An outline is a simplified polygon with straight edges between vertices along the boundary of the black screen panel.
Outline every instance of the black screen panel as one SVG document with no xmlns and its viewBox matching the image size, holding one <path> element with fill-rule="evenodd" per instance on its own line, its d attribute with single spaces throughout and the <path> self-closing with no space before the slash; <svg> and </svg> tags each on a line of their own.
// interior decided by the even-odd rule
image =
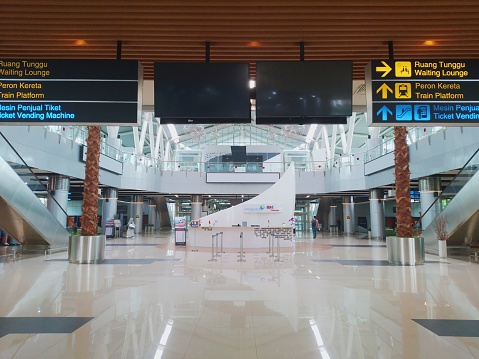
<svg viewBox="0 0 479 359">
<path fill-rule="evenodd" d="M 250 122 L 249 77 L 249 65 L 245 63 L 163 63 L 156 62 L 154 66 L 154 85 L 155 117 L 161 118 L 161 122 L 178 124 L 185 123 L 227 123 Z"/>
<path fill-rule="evenodd" d="M 256 119 L 261 121 L 265 118 L 275 119 L 288 118 L 289 123 L 309 123 L 307 117 L 346 117 L 352 115 L 352 61 L 306 61 L 302 62 L 257 62 L 256 95 Z"/>
</svg>

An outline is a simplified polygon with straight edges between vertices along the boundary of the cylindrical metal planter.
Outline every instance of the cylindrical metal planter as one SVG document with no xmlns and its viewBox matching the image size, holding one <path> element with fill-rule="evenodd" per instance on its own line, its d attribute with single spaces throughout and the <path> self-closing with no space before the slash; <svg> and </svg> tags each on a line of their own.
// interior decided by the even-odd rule
<svg viewBox="0 0 479 359">
<path fill-rule="evenodd" d="M 70 236 L 69 240 L 68 255 L 69 262 L 72 263 L 85 264 L 100 263 L 104 261 L 104 257 L 106 244 L 106 235 L 98 235 L 96 236 Z"/>
<path fill-rule="evenodd" d="M 390 265 L 405 266 L 423 265 L 425 260 L 425 254 L 424 237 L 387 237 L 386 240 L 388 255 L 388 260 Z"/>
</svg>

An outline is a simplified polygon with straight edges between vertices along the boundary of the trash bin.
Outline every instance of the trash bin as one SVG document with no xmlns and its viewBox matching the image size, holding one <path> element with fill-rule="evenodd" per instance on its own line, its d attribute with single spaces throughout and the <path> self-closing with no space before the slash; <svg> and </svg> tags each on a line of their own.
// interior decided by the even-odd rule
<svg viewBox="0 0 479 359">
<path fill-rule="evenodd" d="M 103 262 L 104 258 L 106 243 L 106 235 L 99 235 L 95 236 L 69 236 L 68 259 L 70 263 L 86 264 L 99 263 Z"/>
</svg>

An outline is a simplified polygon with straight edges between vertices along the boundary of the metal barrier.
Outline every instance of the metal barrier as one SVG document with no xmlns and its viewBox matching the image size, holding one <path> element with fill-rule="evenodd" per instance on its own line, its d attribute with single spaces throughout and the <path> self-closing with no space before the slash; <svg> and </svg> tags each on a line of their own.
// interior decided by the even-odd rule
<svg viewBox="0 0 479 359">
<path fill-rule="evenodd" d="M 154 224 L 146 224 L 145 227 L 145 232 L 148 233 L 153 233 L 154 231 Z"/>
<path fill-rule="evenodd" d="M 269 249 L 268 253 L 270 253 L 269 257 L 273 257 L 275 256 L 274 251 L 274 234 L 275 233 L 271 232 L 269 234 Z"/>
<path fill-rule="evenodd" d="M 272 235 L 270 230 L 268 233 L 268 251 L 265 253 L 270 253 L 270 257 L 271 255 L 273 246 L 272 243 Z"/>
<path fill-rule="evenodd" d="M 239 257 L 238 262 L 245 262 L 246 260 L 244 259 L 243 242 L 243 232 L 241 232 L 240 235 L 240 253 L 238 257 Z"/>
<path fill-rule="evenodd" d="M 280 239 L 278 235 L 276 235 L 277 241 L 277 258 L 273 261 L 278 262 L 282 262 L 282 260 L 280 258 Z"/>
<path fill-rule="evenodd" d="M 214 240 L 216 236 L 217 238 L 217 234 L 213 234 L 212 237 L 212 247 L 211 245 L 212 251 L 212 255 L 210 260 L 207 261 L 217 261 L 217 259 L 215 259 L 215 252 L 214 254 L 215 245 Z"/>
<path fill-rule="evenodd" d="M 226 253 L 223 250 L 223 232 L 222 232 L 217 233 L 221 236 L 220 241 L 220 253 Z"/>
<path fill-rule="evenodd" d="M 215 243 L 217 244 L 215 245 L 216 251 L 216 255 L 214 256 L 219 257 L 222 255 L 219 254 L 218 245 L 218 241 L 219 233 L 216 233 L 215 235 L 216 239 Z"/>
</svg>

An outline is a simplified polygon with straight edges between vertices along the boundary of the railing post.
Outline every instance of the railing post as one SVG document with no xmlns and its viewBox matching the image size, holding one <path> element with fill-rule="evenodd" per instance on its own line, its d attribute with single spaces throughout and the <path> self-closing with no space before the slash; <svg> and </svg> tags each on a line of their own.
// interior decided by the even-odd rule
<svg viewBox="0 0 479 359">
<path fill-rule="evenodd" d="M 276 236 L 277 240 L 277 259 L 275 259 L 275 262 L 283 262 L 280 259 L 280 239 L 279 237 L 281 236 Z"/>
<path fill-rule="evenodd" d="M 218 261 L 213 257 L 215 257 L 214 252 L 214 239 L 215 235 L 212 235 L 212 247 L 211 245 L 212 251 L 212 255 L 210 260 L 207 261 Z"/>
<path fill-rule="evenodd" d="M 269 231 L 268 234 L 268 249 L 267 253 L 271 253 L 271 231 Z"/>
<path fill-rule="evenodd" d="M 270 235 L 270 248 L 268 253 L 270 253 L 269 257 L 274 257 L 274 234 L 271 230 Z"/>
<path fill-rule="evenodd" d="M 219 254 L 218 247 L 218 239 L 219 233 L 216 233 L 216 257 L 220 257 L 221 255 Z"/>
<path fill-rule="evenodd" d="M 241 262 L 245 262 L 245 259 L 243 259 L 244 255 L 243 248 L 243 232 L 241 232 L 240 235 L 240 252 L 239 259 L 236 261 Z"/>
<path fill-rule="evenodd" d="M 223 232 L 218 233 L 221 235 L 221 242 L 220 253 L 225 253 L 223 250 Z"/>
</svg>

